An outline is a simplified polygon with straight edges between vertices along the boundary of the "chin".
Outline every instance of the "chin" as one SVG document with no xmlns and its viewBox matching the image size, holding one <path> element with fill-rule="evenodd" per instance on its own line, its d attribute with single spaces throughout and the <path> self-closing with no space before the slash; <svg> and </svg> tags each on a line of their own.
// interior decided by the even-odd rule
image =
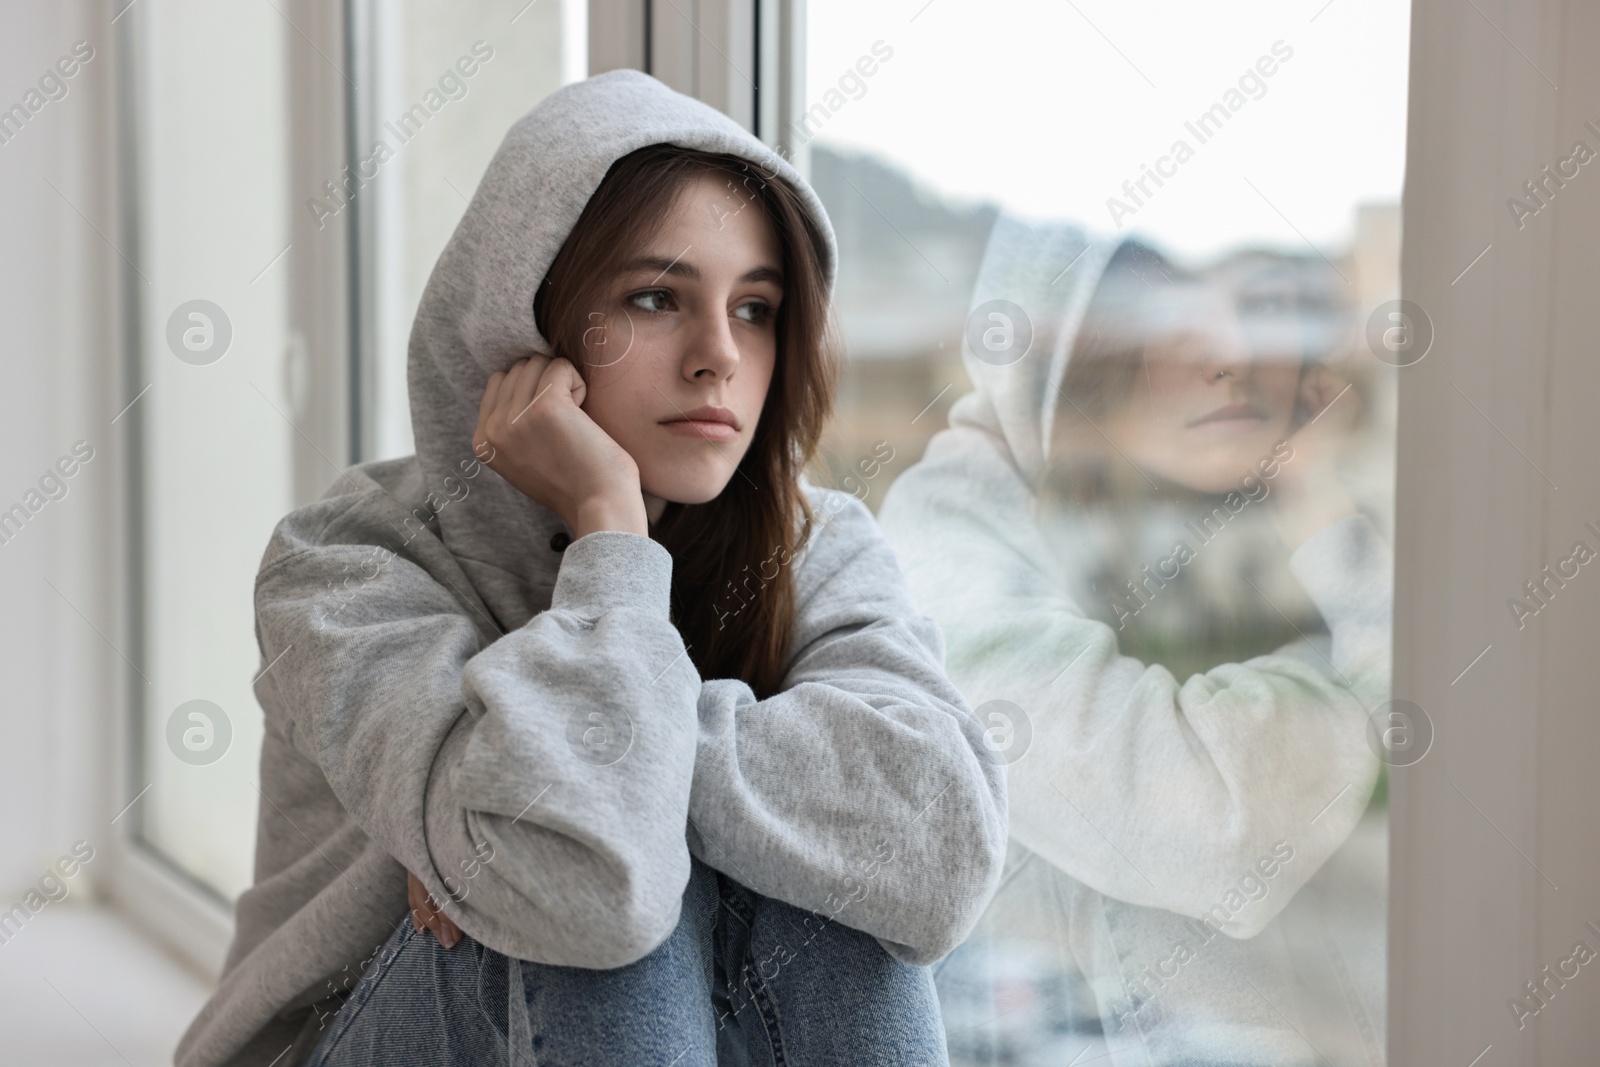
<svg viewBox="0 0 1600 1067">
<path fill-rule="evenodd" d="M 1212 494 L 1221 494 L 1238 488 L 1240 482 L 1245 476 L 1256 473 L 1253 455 L 1248 458 L 1242 453 L 1237 456 L 1230 454 L 1199 466 L 1194 464 L 1178 465 L 1161 472 L 1165 477 L 1191 491 Z"/>
<path fill-rule="evenodd" d="M 1209 494 L 1220 495 L 1238 491 L 1244 475 L 1240 475 L 1238 478 L 1225 482 L 1220 482 L 1204 486 L 1201 491 Z"/>
<path fill-rule="evenodd" d="M 706 503 L 718 497 L 728 483 L 728 478 L 722 477 L 696 479 L 679 477 L 652 480 L 640 486 L 644 492 L 672 503 L 689 505 Z"/>
</svg>

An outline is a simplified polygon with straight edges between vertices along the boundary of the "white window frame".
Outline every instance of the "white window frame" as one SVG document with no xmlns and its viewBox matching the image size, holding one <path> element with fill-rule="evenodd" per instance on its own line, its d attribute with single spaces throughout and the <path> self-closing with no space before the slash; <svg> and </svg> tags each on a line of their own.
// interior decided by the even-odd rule
<svg viewBox="0 0 1600 1067">
<path fill-rule="evenodd" d="M 1512 622 L 1506 601 L 1566 553 L 1600 511 L 1592 500 L 1595 359 L 1596 291 L 1600 289 L 1600 190 L 1586 190 L 1582 174 L 1519 233 L 1506 202 L 1581 137 L 1600 150 L 1600 138 L 1584 127 L 1600 88 L 1600 14 L 1580 0 L 1548 0 L 1474 5 L 1442 0 L 1413 0 L 1401 275 L 1403 296 L 1427 310 L 1435 333 L 1432 352 L 1400 377 L 1398 432 L 1394 694 L 1423 706 L 1435 725 L 1435 752 L 1391 777 L 1389 1062 L 1395 1064 L 1570 1064 L 1593 1062 L 1600 1035 L 1600 981 L 1575 980 L 1519 1032 L 1507 1003 L 1583 938 L 1600 951 L 1584 920 L 1600 921 L 1600 872 L 1591 838 L 1600 780 L 1587 765 L 1600 747 L 1591 706 L 1597 682 L 1591 636 L 1600 630 L 1600 589 L 1579 579 L 1520 633 Z"/>
<path fill-rule="evenodd" d="M 347 466 L 355 457 L 353 402 L 356 367 L 351 359 L 350 242 L 347 238 L 311 240 L 309 213 L 294 210 L 294 239 L 285 260 L 290 271 L 290 333 L 305 349 L 309 374 L 306 411 L 297 428 L 292 461 L 294 496 L 301 503 L 316 499 L 326 487 L 328 461 Z M 135 804 L 113 824 L 111 873 L 99 885 L 118 909 L 207 975 L 219 977 L 234 930 L 232 906 L 210 887 L 187 875 L 140 836 L 140 806 Z M 118 154 L 116 172 L 119 245 L 129 259 L 121 263 L 121 364 L 135 381 L 141 359 L 142 280 L 138 274 L 139 149 L 142 125 L 139 66 L 144 60 L 141 13 L 134 7 L 115 21 Z M 309 48 L 289 48 L 286 61 L 290 68 L 290 189 L 314 188 L 346 162 L 346 86 L 341 75 Z M 127 462 L 119 473 L 125 507 L 115 574 L 125 610 L 117 632 L 133 663 L 145 661 L 143 573 L 143 407 L 135 405 L 118 427 Z M 115 750 L 110 774 L 114 797 L 135 798 L 150 782 L 139 772 L 145 734 L 142 680 L 114 653 L 113 675 L 124 680 L 115 707 Z M 347 38 L 342 6 L 307 0 L 280 0 L 285 16 L 327 54 L 341 55 Z"/>
</svg>

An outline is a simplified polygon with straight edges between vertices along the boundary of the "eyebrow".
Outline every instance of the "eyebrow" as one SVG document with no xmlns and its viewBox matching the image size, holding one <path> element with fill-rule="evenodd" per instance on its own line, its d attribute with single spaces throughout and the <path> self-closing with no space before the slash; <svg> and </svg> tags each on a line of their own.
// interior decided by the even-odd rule
<svg viewBox="0 0 1600 1067">
<path fill-rule="evenodd" d="M 682 262 L 682 257 L 688 250 L 678 256 L 670 260 L 664 257 L 649 255 L 638 257 L 625 265 L 624 270 L 629 272 L 649 270 L 657 270 L 656 281 L 665 274 L 697 281 L 701 276 L 700 270 L 692 264 Z M 743 283 L 754 282 L 772 282 L 781 286 L 784 278 L 780 270 L 767 266 L 760 266 L 746 273 L 736 280 Z"/>
</svg>

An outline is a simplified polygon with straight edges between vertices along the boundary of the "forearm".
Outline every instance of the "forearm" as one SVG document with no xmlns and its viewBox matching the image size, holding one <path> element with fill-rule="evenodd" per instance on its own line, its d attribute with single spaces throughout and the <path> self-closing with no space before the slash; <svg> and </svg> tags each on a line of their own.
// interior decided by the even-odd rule
<svg viewBox="0 0 1600 1067">
<path fill-rule="evenodd" d="M 1332 640 L 1329 668 L 1370 708 L 1389 697 L 1392 651 L 1393 551 L 1366 516 L 1354 512 L 1324 526 L 1290 556 L 1289 567 L 1326 621 Z"/>
<path fill-rule="evenodd" d="M 1011 838 L 1106 896 L 1199 918 L 1284 841 L 1296 856 L 1278 876 L 1270 903 L 1247 913 L 1227 932 L 1246 936 L 1266 922 L 1343 842 L 1366 806 L 1379 766 L 1365 742 L 1366 711 L 1361 702 L 1313 666 L 1289 657 L 1264 657 L 1197 675 L 1181 686 L 1160 668 L 1120 671 L 1116 664 L 1094 664 L 1091 650 L 1050 691 L 1042 679 L 1008 696 L 1020 703 L 1032 697 L 1034 736 L 1030 751 L 1010 769 Z"/>
<path fill-rule="evenodd" d="M 1024 708 L 1034 729 L 1030 749 L 1009 768 L 1011 836 L 1075 878 L 1113 897 L 1195 916 L 1207 909 L 1279 840 L 1289 840 L 1298 852 L 1286 875 L 1308 874 L 1341 844 L 1366 803 L 1378 765 L 1364 738 L 1370 694 L 1387 687 L 1387 575 L 1365 555 L 1352 572 L 1344 550 L 1357 517 L 1311 538 L 1297 557 L 1305 573 L 1324 575 L 1324 586 L 1308 589 L 1331 614 L 1335 649 L 1326 661 L 1309 647 L 1223 666 L 1182 681 L 1163 668 L 1121 655 L 1114 630 L 1088 617 L 1058 581 L 1054 555 L 1030 517 L 1031 497 L 975 436 L 969 445 L 928 450 L 935 464 L 903 476 L 883 508 L 913 588 L 947 635 L 949 671 L 974 704 L 1004 698 Z M 971 486 L 975 478 L 989 478 L 988 497 L 975 499 Z M 1331 580 L 1338 569 L 1362 575 L 1353 582 Z"/>
<path fill-rule="evenodd" d="M 677 923 L 679 903 L 689 875 L 689 858 L 684 836 L 693 743 L 658 745 L 650 766 L 588 767 L 546 782 L 526 781 L 527 799 L 508 812 L 513 777 L 500 776 L 489 790 L 475 780 L 484 769 L 466 770 L 469 730 L 462 728 L 446 742 L 428 787 L 426 832 L 431 865 L 416 873 L 456 923 L 478 941 L 504 954 L 548 964 L 592 968 L 618 968 L 643 957 L 669 935 Z"/>
<path fill-rule="evenodd" d="M 872 934 L 909 962 L 930 963 L 949 952 L 970 930 L 994 891 L 1006 841 L 1003 768 L 983 754 L 982 728 L 901 621 L 885 621 L 820 652 L 805 674 L 830 681 L 804 681 L 759 704 L 742 682 L 707 681 L 701 696 L 699 752 L 690 804 L 691 847 L 698 857 L 758 891 Z"/>
<path fill-rule="evenodd" d="M 643 537 L 608 531 L 571 544 L 549 610 L 486 645 L 452 597 L 421 572 L 396 564 L 345 611 L 327 618 L 307 609 L 307 590 L 321 590 L 324 573 L 342 565 L 339 551 L 305 563 L 304 572 L 276 577 L 258 600 L 264 655 L 288 654 L 257 688 L 270 712 L 292 723 L 296 747 L 313 759 L 339 802 L 374 841 L 420 879 L 464 929 L 501 951 L 579 966 L 616 966 L 645 951 L 675 909 L 689 868 L 684 833 L 695 754 L 698 677 L 668 616 L 671 560 L 663 548 Z M 597 759 L 584 737 L 595 714 L 630 736 L 630 744 Z"/>
<path fill-rule="evenodd" d="M 591 967 L 618 967 L 646 953 L 671 930 L 689 869 L 684 833 L 696 750 L 695 702 L 701 683 L 668 616 L 670 558 L 659 544 L 631 534 L 605 531 L 569 545 L 549 610 L 473 658 L 461 676 L 468 712 L 430 775 L 429 846 L 442 875 L 466 865 L 480 871 L 453 918 L 466 930 L 499 951 L 542 962 Z"/>
</svg>

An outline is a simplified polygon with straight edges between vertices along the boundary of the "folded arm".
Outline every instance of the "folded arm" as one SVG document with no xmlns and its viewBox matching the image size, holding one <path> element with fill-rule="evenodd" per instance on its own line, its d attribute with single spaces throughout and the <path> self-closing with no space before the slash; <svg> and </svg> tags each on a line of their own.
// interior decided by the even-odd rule
<svg viewBox="0 0 1600 1067">
<path fill-rule="evenodd" d="M 1389 673 L 1389 552 L 1367 520 L 1355 515 L 1312 536 L 1289 563 L 1331 627 L 1331 653 L 1303 644 L 1178 680 L 1165 668 L 1120 655 L 1114 630 L 1085 614 L 1064 587 L 1061 572 L 1032 518 L 1033 496 L 990 435 L 969 425 L 937 437 L 924 460 L 895 484 L 880 517 L 921 603 L 945 629 L 951 673 L 974 704 L 1001 697 L 1021 706 L 1032 722 L 1032 747 L 1010 769 L 1010 830 L 1016 840 L 1081 882 L 1114 898 L 1200 918 L 1219 902 L 1283 840 L 1296 855 L 1277 869 L 1271 893 L 1223 926 L 1236 937 L 1257 933 L 1346 837 L 1366 805 L 1379 765 L 1364 736 L 1371 705 L 1386 695 Z"/>
<path fill-rule="evenodd" d="M 942 669 L 943 641 L 934 623 L 913 607 L 897 563 L 866 508 L 851 496 L 823 494 L 822 525 L 800 567 L 796 649 L 781 692 L 761 702 L 740 680 L 709 680 L 700 688 L 698 755 L 690 804 L 690 845 L 696 855 L 750 887 L 872 934 L 895 956 L 916 964 L 932 963 L 964 939 L 994 892 L 1004 855 L 1006 802 L 1002 767 L 984 749 L 982 728 Z"/>
<path fill-rule="evenodd" d="M 549 964 L 615 968 L 641 957 L 666 938 L 676 924 L 690 865 L 684 834 L 696 741 L 695 707 L 700 684 L 667 613 L 671 560 L 662 546 L 635 534 L 604 530 L 580 539 L 567 548 L 550 609 L 489 643 L 460 598 L 423 565 L 393 557 L 328 608 L 327 586 L 371 556 L 366 545 L 325 545 L 292 551 L 263 571 L 257 586 L 258 638 L 269 662 L 283 656 L 256 684 L 267 715 L 284 717 L 295 746 L 318 764 L 339 801 L 369 836 L 419 878 L 461 928 L 496 951 Z M 585 757 L 584 732 L 596 722 L 617 725 L 625 711 L 633 743 L 615 763 Z"/>
</svg>

